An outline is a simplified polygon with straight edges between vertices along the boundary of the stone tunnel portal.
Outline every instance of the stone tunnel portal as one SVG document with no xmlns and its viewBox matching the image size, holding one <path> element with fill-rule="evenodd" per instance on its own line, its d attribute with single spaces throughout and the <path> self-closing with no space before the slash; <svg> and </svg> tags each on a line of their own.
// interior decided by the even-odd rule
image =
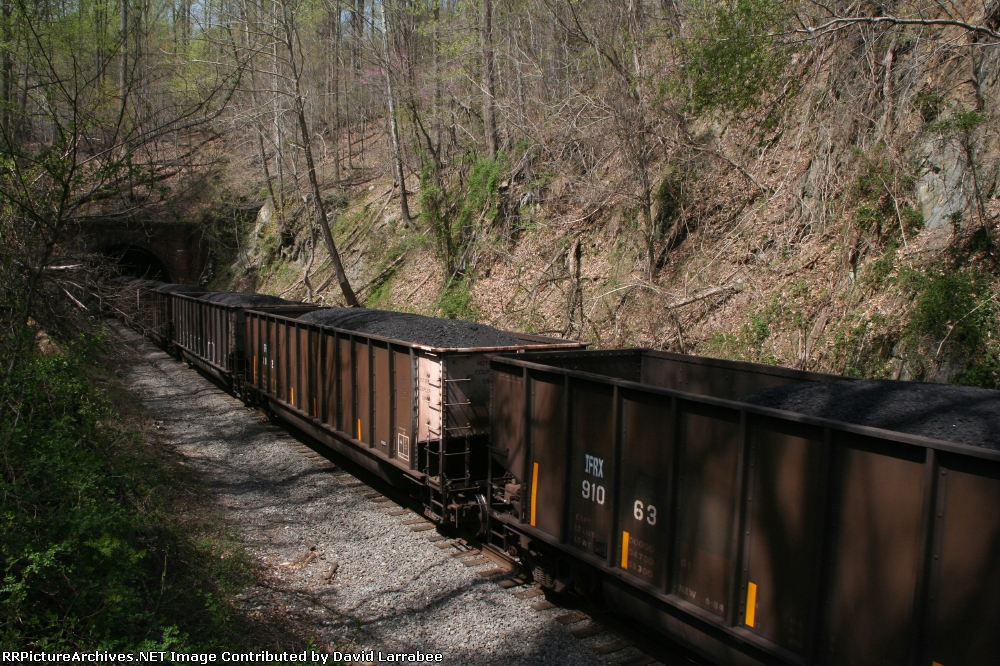
<svg viewBox="0 0 1000 666">
<path fill-rule="evenodd" d="M 169 270 L 163 261 L 152 252 L 148 250 L 135 245 L 116 245 L 101 249 L 101 253 L 116 262 L 119 271 L 124 276 L 157 280 L 164 282 L 171 282 L 172 278 Z"/>
</svg>

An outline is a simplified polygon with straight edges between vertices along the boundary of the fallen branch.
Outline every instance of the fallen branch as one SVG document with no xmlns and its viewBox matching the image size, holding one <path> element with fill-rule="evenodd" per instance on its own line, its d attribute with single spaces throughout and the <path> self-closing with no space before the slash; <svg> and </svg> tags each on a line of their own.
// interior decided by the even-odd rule
<svg viewBox="0 0 1000 666">
<path fill-rule="evenodd" d="M 362 302 L 367 299 L 367 290 L 377 287 L 387 280 L 390 275 L 401 265 L 408 255 L 404 252 L 392 262 L 376 276 L 358 290 L 358 294 L 364 294 L 364 298 L 358 298 Z"/>
<path fill-rule="evenodd" d="M 414 289 L 409 292 L 404 300 L 409 300 L 419 289 L 425 285 L 428 280 L 432 277 L 433 273 L 429 273 Z"/>
<path fill-rule="evenodd" d="M 60 285 L 59 285 L 61 290 L 67 295 L 76 306 L 85 311 L 89 309 L 71 294 L 70 292 Z"/>
<path fill-rule="evenodd" d="M 969 32 L 985 35 L 1000 41 L 1000 34 L 986 26 L 974 24 L 953 19 L 909 19 L 885 15 L 872 17 L 837 17 L 819 26 L 809 26 L 793 31 L 796 33 L 814 36 L 855 24 L 861 24 L 876 25 L 880 24 L 897 25 L 939 26 L 959 27 Z"/>
<path fill-rule="evenodd" d="M 743 286 L 740 282 L 736 284 L 723 287 L 715 287 L 694 296 L 682 299 L 666 306 L 668 310 L 677 308 L 721 294 L 732 292 L 737 292 L 742 291 Z"/>
</svg>

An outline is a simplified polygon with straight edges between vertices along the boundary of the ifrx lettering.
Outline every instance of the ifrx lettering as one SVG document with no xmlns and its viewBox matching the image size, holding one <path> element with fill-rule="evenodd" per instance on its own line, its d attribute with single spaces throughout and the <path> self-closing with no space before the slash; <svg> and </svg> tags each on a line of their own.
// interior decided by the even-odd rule
<svg viewBox="0 0 1000 666">
<path fill-rule="evenodd" d="M 585 473 L 599 478 L 603 478 L 603 459 L 585 453 Z"/>
</svg>

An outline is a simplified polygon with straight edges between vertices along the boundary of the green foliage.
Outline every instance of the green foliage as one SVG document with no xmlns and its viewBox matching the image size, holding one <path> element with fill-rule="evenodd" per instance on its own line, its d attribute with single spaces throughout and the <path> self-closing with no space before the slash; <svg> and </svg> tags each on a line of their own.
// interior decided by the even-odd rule
<svg viewBox="0 0 1000 666">
<path fill-rule="evenodd" d="M 365 301 L 364 307 L 378 309 L 390 309 L 391 301 L 391 280 L 386 280 L 375 287 Z"/>
<path fill-rule="evenodd" d="M 459 225 L 461 229 L 471 228 L 477 224 L 478 219 L 492 222 L 495 218 L 498 211 L 499 189 L 501 178 L 507 167 L 507 155 L 501 150 L 494 159 L 487 156 L 479 156 L 472 165 L 468 183 L 468 192 L 459 214 Z"/>
<path fill-rule="evenodd" d="M 853 217 L 853 225 L 861 232 L 867 234 L 874 244 L 886 242 L 895 244 L 905 232 L 907 238 L 914 236 L 924 225 L 922 212 L 899 199 L 898 191 L 905 191 L 913 187 L 913 179 L 907 174 L 900 174 L 885 155 L 880 147 L 864 158 L 852 188 L 852 193 L 860 203 Z"/>
<path fill-rule="evenodd" d="M 672 168 L 664 177 L 659 186 L 654 190 L 653 197 L 655 208 L 655 224 L 659 233 L 664 233 L 672 227 L 681 213 L 682 207 L 681 195 L 682 197 L 681 177 L 676 168 Z"/>
<path fill-rule="evenodd" d="M 764 344 L 772 335 L 771 327 L 780 314 L 775 302 L 762 311 L 750 314 L 737 333 L 733 334 L 722 333 L 714 335 L 709 341 L 708 346 L 711 354 L 730 359 L 757 362 L 773 363 L 777 361 L 772 354 L 764 352 Z"/>
<path fill-rule="evenodd" d="M 500 180 L 507 168 L 507 158 L 505 153 L 501 152 L 494 158 L 479 156 L 472 163 L 466 191 L 459 205 L 453 204 L 441 183 L 432 161 L 425 161 L 421 174 L 420 215 L 421 221 L 434 237 L 437 253 L 449 273 L 454 273 L 458 261 L 475 228 L 481 223 L 492 223 L 498 212 Z"/>
<path fill-rule="evenodd" d="M 907 286 L 917 295 L 910 322 L 910 331 L 917 335 L 940 339 L 948 336 L 950 340 L 971 350 L 983 344 L 990 330 L 995 330 L 995 307 L 991 299 L 992 293 L 989 278 L 973 269 L 950 272 L 928 270 L 922 273 L 913 272 L 907 275 Z"/>
<path fill-rule="evenodd" d="M 429 229 L 434 239 L 437 253 L 439 258 L 450 272 L 456 257 L 456 251 L 459 239 L 450 222 L 450 212 L 446 193 L 437 181 L 434 164 L 430 161 L 424 161 L 420 181 L 420 195 L 419 200 L 421 208 L 420 221 L 425 227 Z"/>
<path fill-rule="evenodd" d="M 869 290 L 876 290 L 888 281 L 889 277 L 896 266 L 896 257 L 899 246 L 895 240 L 891 240 L 886 246 L 881 255 L 875 260 L 868 263 L 865 267 L 858 281 Z"/>
<path fill-rule="evenodd" d="M 987 117 L 984 115 L 975 111 L 965 110 L 958 110 L 949 118 L 932 123 L 927 126 L 927 131 L 935 132 L 945 135 L 967 134 L 973 131 L 987 121 Z"/>
<path fill-rule="evenodd" d="M 845 322 L 835 328 L 833 335 L 833 356 L 838 360 L 838 371 L 846 376 L 866 378 L 885 378 L 891 376 L 892 367 L 891 360 L 892 350 L 899 340 L 899 331 L 892 323 L 878 313 Z"/>
<path fill-rule="evenodd" d="M 911 101 L 912 105 L 916 108 L 925 122 L 934 122 L 938 118 L 944 107 L 945 100 L 942 96 L 930 90 L 925 89 L 916 94 Z"/>
<path fill-rule="evenodd" d="M 88 359 L 93 340 L 69 344 L 70 353 L 60 356 L 35 356 L 0 383 L 0 399 L 18 415 L 3 419 L 0 435 L 6 466 L 0 485 L 0 567 L 0 643 L 5 649 L 30 647 L 52 651 L 99 648 L 121 650 L 213 649 L 234 644 L 236 632 L 226 590 L 247 581 L 247 563 L 237 550 L 221 547 L 215 539 L 199 544 L 165 514 L 165 489 L 171 482 L 164 467 L 136 433 L 123 427 L 108 395 L 95 387 L 95 368 Z"/>
<path fill-rule="evenodd" d="M 780 0 L 736 0 L 728 2 L 713 3 L 715 7 L 695 22 L 692 36 L 679 42 L 684 66 L 684 84 L 693 110 L 697 112 L 708 110 L 738 113 L 757 105 L 762 94 L 775 86 L 790 60 L 791 51 L 771 35 L 781 31 L 791 15 L 791 4 Z"/>
<path fill-rule="evenodd" d="M 905 274 L 903 284 L 916 297 L 911 317 L 905 333 L 911 341 L 928 349 L 927 355 L 937 359 L 941 352 L 965 357 L 965 369 L 957 378 L 957 383 L 992 388 L 1000 387 L 1000 349 L 993 334 L 997 330 L 998 312 L 992 280 L 988 275 L 972 268 L 949 271 L 928 269 L 922 272 L 911 271 Z"/>
<path fill-rule="evenodd" d="M 479 317 L 479 313 L 475 305 L 475 301 L 468 280 L 453 280 L 443 289 L 435 303 L 434 308 L 440 316 L 453 319 L 460 319 L 474 321 Z"/>
</svg>

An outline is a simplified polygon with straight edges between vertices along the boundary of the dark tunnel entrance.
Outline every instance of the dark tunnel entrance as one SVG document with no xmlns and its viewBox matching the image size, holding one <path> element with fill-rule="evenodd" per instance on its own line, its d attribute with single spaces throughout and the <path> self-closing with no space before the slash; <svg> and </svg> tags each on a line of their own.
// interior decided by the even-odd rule
<svg viewBox="0 0 1000 666">
<path fill-rule="evenodd" d="M 135 245 L 124 245 L 105 248 L 101 253 L 116 262 L 119 272 L 124 276 L 157 280 L 165 282 L 171 282 L 170 272 L 162 261 L 154 254 Z"/>
</svg>

